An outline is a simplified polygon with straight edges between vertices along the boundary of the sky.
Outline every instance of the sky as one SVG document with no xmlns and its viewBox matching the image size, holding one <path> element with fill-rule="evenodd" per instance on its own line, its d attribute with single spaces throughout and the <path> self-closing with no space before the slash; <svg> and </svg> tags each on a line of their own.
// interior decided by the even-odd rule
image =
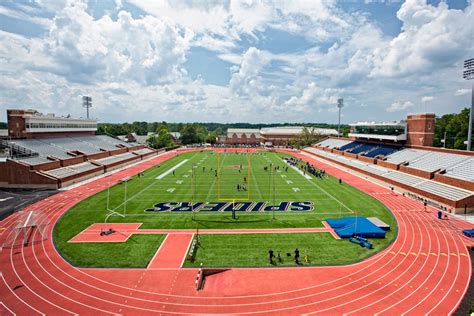
<svg viewBox="0 0 474 316">
<path fill-rule="evenodd" d="M 304 122 L 338 123 L 337 98 L 344 98 L 341 123 L 363 121 L 388 121 L 404 119 L 408 113 L 432 112 L 438 115 L 457 112 L 470 105 L 471 83 L 462 78 L 463 60 L 474 57 L 474 0 L 445 1 L 321 0 L 264 1 L 257 0 L 227 1 L 205 0 L 198 1 L 174 0 L 97 0 L 81 1 L 37 0 L 0 0 L 0 121 L 6 121 L 6 108 L 32 108 L 44 113 L 79 116 L 85 116 L 81 96 L 87 95 L 93 98 L 92 116 L 102 122 L 162 121 L 175 122 L 238 122 L 261 123 Z"/>
</svg>

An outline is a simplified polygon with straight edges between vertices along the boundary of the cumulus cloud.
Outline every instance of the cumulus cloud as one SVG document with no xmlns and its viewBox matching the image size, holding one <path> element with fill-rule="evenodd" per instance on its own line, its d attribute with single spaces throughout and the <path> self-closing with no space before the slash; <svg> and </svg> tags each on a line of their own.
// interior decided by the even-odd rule
<svg viewBox="0 0 474 316">
<path fill-rule="evenodd" d="M 435 98 L 431 96 L 424 96 L 421 98 L 421 102 L 424 103 L 426 103 L 431 101 Z"/>
<path fill-rule="evenodd" d="M 377 53 L 375 67 L 372 72 L 373 76 L 394 77 L 405 76 L 413 74 L 422 74 L 437 71 L 441 68 L 452 66 L 461 60 L 463 56 L 471 56 L 474 52 L 474 45 L 465 45 L 472 42 L 472 34 L 474 34 L 474 10 L 471 3 L 464 11 L 449 9 L 446 3 L 440 2 L 438 6 L 429 5 L 423 0 L 407 0 L 401 7 L 397 14 L 398 19 L 402 22 L 402 32 L 390 41 L 387 46 L 381 48 Z"/>
<path fill-rule="evenodd" d="M 394 112 L 401 111 L 405 110 L 414 106 L 415 105 L 411 102 L 409 101 L 401 102 L 403 101 L 398 101 L 393 103 L 387 108 L 387 112 Z"/>
<path fill-rule="evenodd" d="M 45 40 L 45 52 L 54 58 L 57 65 L 55 72 L 64 75 L 71 81 L 95 83 L 102 81 L 119 81 L 123 78 L 131 78 L 143 84 L 154 84 L 174 79 L 180 75 L 179 66 L 184 63 L 190 37 L 188 33 L 183 34 L 173 22 L 148 16 L 136 20 L 128 12 L 120 11 L 115 22 L 108 15 L 96 20 L 86 12 L 86 4 L 74 1 L 57 14 L 48 36 Z"/>
<path fill-rule="evenodd" d="M 453 94 L 456 96 L 460 96 L 469 94 L 472 91 L 469 89 L 457 89 L 455 93 Z"/>
</svg>

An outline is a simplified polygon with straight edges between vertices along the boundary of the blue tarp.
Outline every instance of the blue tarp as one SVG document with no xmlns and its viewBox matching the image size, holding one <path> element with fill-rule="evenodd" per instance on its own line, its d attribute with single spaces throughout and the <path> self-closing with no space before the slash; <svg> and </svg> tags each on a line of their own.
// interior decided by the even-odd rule
<svg viewBox="0 0 474 316">
<path fill-rule="evenodd" d="M 385 231 L 376 226 L 365 217 L 346 217 L 339 219 L 326 219 L 326 221 L 335 231 L 341 238 L 348 238 L 355 234 L 358 236 L 366 238 L 385 238 Z"/>
<path fill-rule="evenodd" d="M 474 229 L 470 229 L 466 230 L 463 230 L 464 235 L 468 237 L 474 237 Z"/>
</svg>

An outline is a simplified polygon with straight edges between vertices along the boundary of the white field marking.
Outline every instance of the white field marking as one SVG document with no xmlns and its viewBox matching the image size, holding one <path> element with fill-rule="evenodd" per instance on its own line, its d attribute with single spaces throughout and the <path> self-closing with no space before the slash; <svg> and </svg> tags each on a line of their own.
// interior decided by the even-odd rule
<svg viewBox="0 0 474 316">
<path fill-rule="evenodd" d="M 188 170 L 189 173 L 192 173 L 192 170 Z"/>
<path fill-rule="evenodd" d="M 188 161 L 190 159 L 184 159 L 184 160 L 180 162 L 157 177 L 155 179 L 159 180 L 162 179 L 172 172 L 177 169 L 182 165 Z"/>
<path fill-rule="evenodd" d="M 173 188 L 170 188 L 166 190 L 167 192 L 171 193 L 175 191 L 175 190 L 174 186 Z"/>
<path fill-rule="evenodd" d="M 217 181 L 221 181 L 217 179 L 221 179 L 219 178 L 214 176 L 214 179 L 210 188 L 207 194 L 206 195 L 205 200 L 206 198 L 207 202 L 212 194 L 214 188 Z M 225 154 L 222 160 L 221 164 L 225 161 L 226 157 Z"/>
<path fill-rule="evenodd" d="M 183 182 L 183 180 L 178 180 L 177 179 L 176 184 L 182 184 Z"/>
<path fill-rule="evenodd" d="M 5 309 L 9 311 L 12 315 L 16 315 L 13 311 L 8 308 L 3 302 L 0 302 L 0 305 L 4 306 Z"/>
<path fill-rule="evenodd" d="M 38 310 L 33 307 L 27 303 L 14 292 L 7 283 L 3 275 L 3 273 L 1 273 L 0 276 L 6 286 L 15 297 L 24 304 L 33 310 L 42 315 L 46 315 L 43 313 L 42 313 Z M 12 313 L 12 314 L 16 315 L 13 313 Z"/>
<path fill-rule="evenodd" d="M 195 233 L 193 233 L 191 239 L 185 252 L 180 265 L 179 268 L 182 268 L 183 265 L 187 256 L 188 252 L 192 242 L 194 239 Z"/>
<path fill-rule="evenodd" d="M 281 170 L 277 170 L 277 173 L 281 173 Z"/>
<path fill-rule="evenodd" d="M 293 181 L 289 180 L 286 180 L 286 183 L 289 184 L 293 184 Z"/>
<path fill-rule="evenodd" d="M 295 187 L 294 187 L 291 189 L 295 192 L 299 192 L 301 190 L 299 188 Z"/>
<path fill-rule="evenodd" d="M 284 174 L 281 175 L 282 178 L 286 178 L 287 176 Z"/>
<path fill-rule="evenodd" d="M 0 202 L 2 202 L 6 201 L 10 199 L 13 199 L 13 197 L 9 197 L 1 199 L 0 198 Z"/>
<path fill-rule="evenodd" d="M 307 174 L 306 174 L 302 171 L 301 170 L 285 161 L 285 163 L 305 178 L 309 180 L 313 178 Z"/>
<path fill-rule="evenodd" d="M 184 174 L 183 177 L 188 178 L 190 176 L 188 174 Z"/>
</svg>

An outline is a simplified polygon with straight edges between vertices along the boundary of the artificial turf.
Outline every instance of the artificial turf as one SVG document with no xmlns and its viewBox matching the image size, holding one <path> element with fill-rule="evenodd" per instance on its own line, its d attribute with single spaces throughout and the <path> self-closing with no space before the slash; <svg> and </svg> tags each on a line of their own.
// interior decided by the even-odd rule
<svg viewBox="0 0 474 316">
<path fill-rule="evenodd" d="M 194 229 L 281 228 L 322 227 L 321 220 L 346 216 L 376 216 L 393 227 L 386 239 L 375 241 L 373 252 L 344 240 L 327 242 L 322 241 L 333 237 L 325 233 L 285 234 L 280 248 L 291 249 L 298 243 L 310 249 L 309 244 L 318 244 L 314 251 L 327 253 L 328 258 L 324 260 L 311 260 L 311 264 L 343 264 L 358 261 L 387 246 L 396 236 L 396 223 L 392 215 L 383 204 L 366 194 L 346 184 L 339 184 L 337 179 L 327 175 L 324 179 L 312 177 L 308 179 L 290 167 L 286 172 L 287 166 L 281 158 L 287 155 L 273 152 L 241 153 L 215 153 L 211 151 L 184 153 L 147 170 L 142 177 L 134 177 L 127 183 L 125 204 L 125 184 L 118 184 L 80 202 L 63 215 L 54 229 L 54 242 L 60 253 L 76 266 L 145 267 L 160 243 L 150 237 L 136 235 L 138 241 L 121 246 L 94 243 L 78 244 L 66 243 L 72 238 L 91 224 L 103 222 L 111 210 L 126 217 L 112 215 L 108 218 L 108 222 L 139 222 L 144 224 L 139 228 Z M 261 234 L 254 237 L 235 235 L 206 235 L 204 239 L 206 246 L 198 249 L 196 262 L 205 261 L 206 266 L 266 266 L 267 262 L 262 260 L 271 245 L 265 243 L 272 236 Z M 256 212 L 237 212 L 237 220 L 232 220 L 230 212 L 144 212 L 158 202 L 215 202 L 223 199 L 241 201 L 266 202 L 273 205 L 285 201 L 309 201 L 314 203 L 314 211 Z M 112 260 L 107 264 L 96 255 L 99 251 L 106 259 L 121 251 L 121 247 L 134 254 L 126 256 L 119 264 Z M 240 260 L 234 259 L 234 251 L 225 245 L 232 239 L 237 240 L 238 247 L 249 252 Z M 237 191 L 237 184 L 242 184 L 245 176 L 248 191 Z M 161 178 L 156 179 L 179 164 L 178 168 Z M 278 170 L 267 168 L 270 164 L 280 166 Z M 262 249 L 254 247 L 257 240 Z M 144 252 L 137 250 L 133 248 L 144 248 Z M 320 257 L 315 252 L 314 257 Z M 340 257 L 341 250 L 344 256 Z"/>
</svg>

